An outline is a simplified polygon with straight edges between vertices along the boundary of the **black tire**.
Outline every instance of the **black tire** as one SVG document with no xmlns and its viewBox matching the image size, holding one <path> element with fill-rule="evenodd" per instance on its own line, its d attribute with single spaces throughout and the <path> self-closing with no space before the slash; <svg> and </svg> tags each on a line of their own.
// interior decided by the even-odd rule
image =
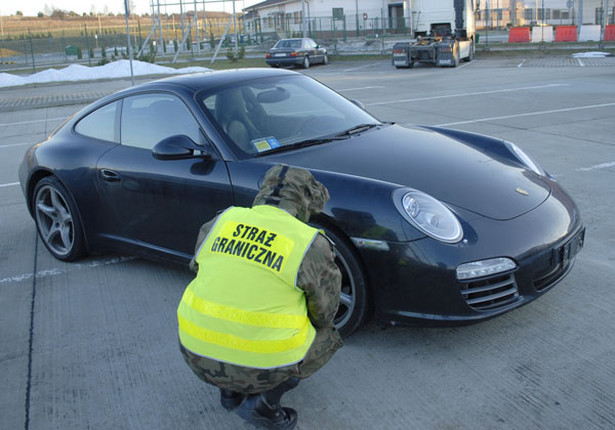
<svg viewBox="0 0 615 430">
<path fill-rule="evenodd" d="M 328 56 L 325 52 L 323 59 L 323 65 L 327 65 L 329 62 Z"/>
<path fill-rule="evenodd" d="M 45 246 L 54 257 L 63 261 L 74 261 L 84 256 L 86 251 L 83 229 L 73 200 L 70 194 L 56 177 L 48 176 L 39 181 L 34 190 L 32 201 L 33 214 L 40 238 Z"/>
<path fill-rule="evenodd" d="M 327 236 L 332 240 L 335 245 L 335 261 L 342 274 L 342 284 L 339 308 L 335 318 L 335 325 L 343 337 L 348 337 L 362 325 L 368 315 L 369 303 L 369 297 L 366 277 L 353 248 L 348 242 L 333 232 L 325 229 Z"/>
<path fill-rule="evenodd" d="M 308 69 L 310 66 L 310 61 L 309 56 L 306 55 L 304 58 L 302 65 L 302 66 L 304 69 Z"/>
</svg>

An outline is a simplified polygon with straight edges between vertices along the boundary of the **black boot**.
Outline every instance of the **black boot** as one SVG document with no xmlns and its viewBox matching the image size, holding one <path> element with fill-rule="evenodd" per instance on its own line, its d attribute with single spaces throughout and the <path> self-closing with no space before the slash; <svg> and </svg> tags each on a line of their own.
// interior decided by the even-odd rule
<svg viewBox="0 0 615 430">
<path fill-rule="evenodd" d="M 274 405 L 270 405 L 263 394 L 257 394 L 246 397 L 236 410 L 237 414 L 244 419 L 253 424 L 261 427 L 276 430 L 281 429 L 288 430 L 292 429 L 296 426 L 298 416 L 296 411 L 291 408 L 283 407 L 279 404 Z"/>
<path fill-rule="evenodd" d="M 282 397 L 286 392 L 296 388 L 300 382 L 299 378 L 291 377 L 277 386 L 267 392 L 263 393 L 268 403 L 272 405 L 280 403 Z"/>
<path fill-rule="evenodd" d="M 230 411 L 234 409 L 235 407 L 239 406 L 246 396 L 243 394 L 233 391 L 224 389 L 220 389 L 220 398 L 221 404 L 226 410 Z"/>
</svg>

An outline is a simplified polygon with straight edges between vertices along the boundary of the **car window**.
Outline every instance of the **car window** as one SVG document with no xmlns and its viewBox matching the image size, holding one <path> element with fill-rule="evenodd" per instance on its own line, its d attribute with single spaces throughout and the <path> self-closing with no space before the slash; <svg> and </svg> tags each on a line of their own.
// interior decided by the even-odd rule
<svg viewBox="0 0 615 430">
<path fill-rule="evenodd" d="M 203 110 L 231 145 L 228 146 L 240 155 L 253 155 L 283 146 L 289 145 L 333 135 L 362 124 L 378 124 L 377 120 L 348 100 L 314 80 L 301 75 L 287 75 L 242 82 L 237 85 L 218 89 L 204 94 L 201 99 Z"/>
<path fill-rule="evenodd" d="M 186 135 L 199 144 L 200 138 L 199 126 L 192 114 L 183 102 L 175 96 L 168 94 L 158 93 L 134 96 L 125 98 L 123 103 L 121 119 L 121 144 L 129 146 L 151 149 L 164 138 L 181 134 Z"/>
<path fill-rule="evenodd" d="M 329 116 L 343 121 L 344 112 L 337 109 L 326 101 L 320 98 L 308 88 L 296 85 L 293 81 L 282 83 L 275 86 L 290 95 L 286 99 L 270 103 L 263 103 L 262 106 L 268 115 L 281 116 L 293 116 L 298 115 L 302 117 L 306 117 L 311 115 L 324 116 Z M 257 98 L 260 93 L 269 90 L 265 89 L 261 90 L 257 88 L 252 88 Z"/>
<path fill-rule="evenodd" d="M 285 39 L 278 41 L 275 46 L 275 48 L 300 48 L 301 46 L 301 40 L 295 39 Z"/>
<path fill-rule="evenodd" d="M 117 101 L 106 105 L 87 115 L 76 124 L 75 129 L 76 132 L 82 135 L 111 142 L 119 143 L 119 136 L 117 135 L 116 120 L 120 101 Z"/>
</svg>

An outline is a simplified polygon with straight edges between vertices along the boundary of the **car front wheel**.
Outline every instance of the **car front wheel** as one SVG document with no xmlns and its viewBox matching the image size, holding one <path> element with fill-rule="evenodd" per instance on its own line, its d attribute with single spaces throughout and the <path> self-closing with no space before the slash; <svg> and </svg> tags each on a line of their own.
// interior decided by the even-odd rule
<svg viewBox="0 0 615 430">
<path fill-rule="evenodd" d="M 34 190 L 32 205 L 35 220 L 39 235 L 49 252 L 56 258 L 63 261 L 74 261 L 85 255 L 85 242 L 82 227 L 78 217 L 76 207 L 69 193 L 56 177 L 50 176 L 39 181 Z"/>
<path fill-rule="evenodd" d="M 359 328 L 367 317 L 369 300 L 368 295 L 368 289 L 365 275 L 356 255 L 355 252 L 347 242 L 335 233 L 329 230 L 325 230 L 328 237 L 332 240 L 335 245 L 335 262 L 339 269 L 342 275 L 342 281 L 339 308 L 335 317 L 334 323 L 343 337 L 347 337 Z"/>
</svg>

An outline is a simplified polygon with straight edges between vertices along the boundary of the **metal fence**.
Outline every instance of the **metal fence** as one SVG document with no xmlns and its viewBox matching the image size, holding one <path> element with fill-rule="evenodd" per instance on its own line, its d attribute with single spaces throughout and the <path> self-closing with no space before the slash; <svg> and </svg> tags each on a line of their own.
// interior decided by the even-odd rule
<svg viewBox="0 0 615 430">
<path fill-rule="evenodd" d="M 186 22 L 193 22 L 188 27 L 175 16 L 166 14 L 156 21 L 150 17 L 132 18 L 131 41 L 135 54 L 143 60 L 165 57 L 177 58 L 178 53 L 189 56 L 212 53 L 224 34 L 225 46 L 235 46 L 233 28 L 237 27 L 238 41 L 241 45 L 256 45 L 260 48 L 267 48 L 278 38 L 299 37 L 303 36 L 303 25 L 300 14 L 282 14 L 271 17 L 254 19 L 238 18 L 235 25 L 231 25 L 231 16 L 202 19 L 197 16 L 186 16 Z M 127 51 L 127 39 L 124 28 L 118 25 L 105 27 L 84 19 L 83 23 L 72 29 L 61 30 L 56 27 L 45 33 L 25 31 L 9 34 L 5 31 L 0 38 L 0 69 L 31 67 L 33 71 L 38 67 L 75 62 L 91 65 L 97 65 L 125 55 Z M 306 21 L 308 37 L 324 42 L 346 41 L 350 39 L 379 40 L 394 37 L 409 37 L 416 25 L 410 17 L 368 17 L 364 15 L 349 14 L 337 16 L 311 17 Z M 506 9 L 482 9 L 476 16 L 476 28 L 482 32 L 494 29 L 507 29 L 511 15 L 506 15 Z M 542 15 L 547 24 L 567 24 L 572 17 L 546 13 Z M 606 22 L 613 23 L 614 12 L 610 7 Z"/>
<path fill-rule="evenodd" d="M 390 35 L 410 35 L 410 20 L 405 18 L 366 18 L 354 15 L 343 15 L 338 17 L 329 16 L 323 17 L 312 17 L 306 20 L 306 30 L 308 37 L 315 39 L 332 39 L 345 40 L 356 37 L 362 38 L 379 37 Z M 303 33 L 303 26 L 301 20 L 292 15 L 288 14 L 283 16 L 278 16 L 255 19 L 244 23 L 244 30 L 254 39 L 260 41 L 272 38 L 278 38 L 301 37 Z"/>
<path fill-rule="evenodd" d="M 365 15 L 358 15 L 351 14 L 342 16 L 311 17 L 306 20 L 308 37 L 315 39 L 336 39 L 345 41 L 349 38 L 377 38 L 404 35 L 411 35 L 414 29 L 418 28 L 418 15 L 412 18 L 408 17 L 375 17 L 369 18 Z M 283 14 L 250 20 L 244 22 L 244 30 L 252 39 L 263 40 L 270 38 L 278 38 L 301 37 L 303 33 L 303 27 L 300 14 Z M 518 14 L 515 25 L 537 25 L 537 23 L 548 25 L 564 25 L 575 24 L 575 15 L 556 13 L 556 10 L 546 9 L 536 16 L 533 9 L 528 9 L 529 14 Z M 475 14 L 477 31 L 507 29 L 512 25 L 510 9 L 482 9 Z M 615 8 L 609 10 L 608 23 L 612 23 L 615 15 Z M 596 14 L 596 24 L 602 24 L 602 15 Z"/>
<path fill-rule="evenodd" d="M 41 24 L 35 20 L 24 20 L 23 27 L 10 31 L 4 30 L 0 35 L 0 69 L 32 67 L 33 68 L 76 62 L 92 65 L 108 62 L 114 58 L 120 58 L 127 53 L 127 39 L 125 26 L 114 24 L 107 25 L 93 22 L 91 17 L 84 17 L 82 21 L 74 17 L 70 22 L 57 20 L 47 29 L 42 30 Z M 210 17 L 192 21 L 193 25 L 187 26 L 179 17 L 172 15 L 165 15 L 158 21 L 149 17 L 131 18 L 130 29 L 130 38 L 135 56 L 147 61 L 157 57 L 174 57 L 178 52 L 189 56 L 214 49 L 228 25 L 231 15 Z M 65 29 L 59 29 L 63 22 L 67 25 Z M 31 32 L 27 25 L 36 25 Z M 226 44 L 230 44 L 230 38 L 226 38 Z M 186 15 L 184 19 L 194 18 Z"/>
</svg>

